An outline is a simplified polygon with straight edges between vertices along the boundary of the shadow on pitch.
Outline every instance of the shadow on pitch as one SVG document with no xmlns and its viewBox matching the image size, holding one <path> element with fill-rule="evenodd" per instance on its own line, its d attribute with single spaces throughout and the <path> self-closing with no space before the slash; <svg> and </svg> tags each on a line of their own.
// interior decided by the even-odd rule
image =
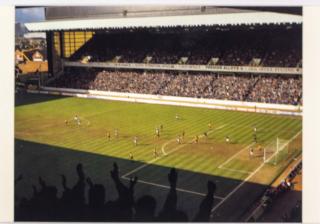
<svg viewBox="0 0 320 224">
<path fill-rule="evenodd" d="M 93 183 L 102 184 L 106 190 L 106 199 L 111 201 L 116 200 L 118 194 L 115 186 L 110 176 L 110 172 L 113 168 L 114 161 L 118 164 L 120 177 L 145 164 L 141 161 L 135 161 L 133 162 L 128 159 L 122 159 L 53 146 L 15 139 L 15 180 L 18 180 L 15 186 L 15 204 L 17 207 L 23 198 L 30 198 L 34 193 L 33 185 L 38 185 L 39 176 L 47 183 L 45 184 L 57 187 L 57 197 L 62 197 L 63 187 L 61 183 L 61 173 L 67 178 L 69 187 L 77 183 L 77 177 L 75 168 L 79 162 L 83 165 L 84 175 L 92 180 Z M 177 187 L 190 192 L 177 191 L 178 203 L 178 208 L 186 213 L 189 221 L 193 220 L 197 213 L 201 202 L 204 197 L 195 193 L 207 194 L 207 182 L 210 180 L 216 184 L 215 196 L 221 197 L 221 199 L 215 198 L 213 207 L 219 203 L 230 192 L 242 182 L 239 180 L 217 176 L 208 175 L 185 170 L 177 169 L 178 176 Z M 134 195 L 136 199 L 140 198 L 145 195 L 152 195 L 156 201 L 156 215 L 160 212 L 164 205 L 169 192 L 168 188 L 157 186 L 155 185 L 160 185 L 169 186 L 168 177 L 171 168 L 152 164 L 126 176 L 130 178 L 136 176 L 145 183 L 138 183 L 134 191 Z M 268 186 L 249 182 L 245 182 L 241 188 L 218 208 L 216 210 L 213 220 L 221 222 L 240 221 L 245 213 L 263 193 Z M 128 184 L 128 180 L 123 180 L 123 184 Z M 87 193 L 84 200 L 88 201 Z M 23 221 L 17 218 L 16 213 L 16 221 Z"/>
<path fill-rule="evenodd" d="M 16 93 L 15 96 L 15 106 L 20 106 L 32 104 L 40 103 L 48 101 L 63 99 L 68 97 L 69 96 L 51 95 L 43 94 L 25 93 L 20 93 L 22 94 Z"/>
</svg>

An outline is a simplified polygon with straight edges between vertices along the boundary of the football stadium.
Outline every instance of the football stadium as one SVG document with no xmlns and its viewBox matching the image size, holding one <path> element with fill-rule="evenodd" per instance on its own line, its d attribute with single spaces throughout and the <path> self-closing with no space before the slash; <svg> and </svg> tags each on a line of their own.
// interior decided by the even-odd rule
<svg viewBox="0 0 320 224">
<path fill-rule="evenodd" d="M 54 7 L 45 7 L 45 21 L 25 24 L 29 32 L 46 32 L 48 72 L 40 72 L 16 77 L 15 114 L 15 221 L 93 221 L 182 222 L 193 221 L 200 222 L 301 221 L 301 201 L 288 201 L 285 208 L 279 208 L 281 200 L 291 194 L 301 199 L 302 191 L 296 178 L 301 178 L 302 156 L 302 8 L 185 6 L 158 6 Z M 277 215 L 271 214 L 275 208 Z"/>
</svg>

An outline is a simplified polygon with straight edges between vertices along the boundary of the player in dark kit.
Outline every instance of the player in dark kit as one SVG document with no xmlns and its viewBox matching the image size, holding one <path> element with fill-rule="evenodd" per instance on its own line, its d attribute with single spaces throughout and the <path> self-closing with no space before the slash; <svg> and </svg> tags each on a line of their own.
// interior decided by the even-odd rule
<svg viewBox="0 0 320 224">
<path fill-rule="evenodd" d="M 253 129 L 254 134 L 253 132 L 253 137 L 254 143 L 257 143 L 257 129 L 255 126 Z"/>
<path fill-rule="evenodd" d="M 133 155 L 130 151 L 129 158 L 132 162 L 134 159 Z"/>
<path fill-rule="evenodd" d="M 257 143 L 257 136 L 255 132 L 253 135 L 254 144 L 255 143 Z"/>
<path fill-rule="evenodd" d="M 195 143 L 197 144 L 199 141 L 199 136 L 197 134 L 195 137 Z"/>
</svg>

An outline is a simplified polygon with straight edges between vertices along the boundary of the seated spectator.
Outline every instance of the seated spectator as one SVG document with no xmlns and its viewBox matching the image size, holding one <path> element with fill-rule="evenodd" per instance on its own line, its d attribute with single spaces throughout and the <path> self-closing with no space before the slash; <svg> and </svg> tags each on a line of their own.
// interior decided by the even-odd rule
<svg viewBox="0 0 320 224">
<path fill-rule="evenodd" d="M 98 69 L 67 68 L 65 74 L 53 82 L 49 84 L 50 86 L 79 89 L 86 89 L 119 92 L 174 96 L 203 98 L 255 102 L 285 104 L 297 105 L 302 103 L 302 79 L 299 77 L 279 75 L 268 75 L 230 74 L 201 73 L 193 72 L 167 72 L 161 71 L 141 72 L 136 70 L 130 71 L 113 71 Z"/>
</svg>

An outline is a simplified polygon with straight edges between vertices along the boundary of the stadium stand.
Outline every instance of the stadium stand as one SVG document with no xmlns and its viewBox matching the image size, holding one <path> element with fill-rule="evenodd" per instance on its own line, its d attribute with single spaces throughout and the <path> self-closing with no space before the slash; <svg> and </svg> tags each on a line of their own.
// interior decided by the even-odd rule
<svg viewBox="0 0 320 224">
<path fill-rule="evenodd" d="M 297 67 L 301 66 L 300 62 L 302 58 L 301 41 L 300 29 L 289 25 L 287 29 L 282 29 L 277 26 L 269 26 L 267 27 L 261 27 L 257 30 L 251 30 L 250 27 L 239 27 L 235 28 L 228 27 L 221 31 L 215 28 L 189 28 L 187 30 L 180 31 L 176 29 L 167 31 L 163 30 L 158 32 L 148 29 L 141 29 L 134 32 L 123 31 L 114 33 L 101 33 L 97 34 L 85 45 L 76 52 L 69 60 L 79 60 L 84 57 L 90 55 L 92 62 L 102 62 L 111 61 L 115 62 L 115 58 L 120 57 L 118 62 L 135 63 L 142 63 L 146 57 L 151 57 L 149 63 L 166 64 L 174 64 L 181 63 L 181 59 L 186 58 L 182 63 L 191 64 L 208 64 L 212 58 L 217 58 L 216 65 L 227 65 L 242 66 L 249 65 L 279 67 Z M 298 38 L 287 38 L 290 36 L 295 36 Z"/>
<path fill-rule="evenodd" d="M 301 25 L 271 25 L 263 26 L 224 26 L 176 28 L 168 28 L 156 29 L 152 28 L 122 29 L 111 32 L 98 32 L 89 40 L 65 61 L 75 61 L 87 64 L 93 62 L 162 64 L 166 65 L 175 64 L 231 66 L 269 67 L 292 68 L 302 68 Z M 231 73 L 203 72 L 158 70 L 150 71 L 114 69 L 109 71 L 93 68 L 74 68 L 66 66 L 64 70 L 64 74 L 47 86 L 120 92 L 203 98 L 279 104 L 302 105 L 302 78 L 298 75 L 269 74 Z"/>
<path fill-rule="evenodd" d="M 127 93 L 132 93 L 225 100 L 247 102 L 256 102 L 288 105 L 278 105 L 281 111 L 281 106 L 297 105 L 299 115 L 302 102 L 302 16 L 280 13 L 262 12 L 253 10 L 230 13 L 229 9 L 225 13 L 218 7 L 209 12 L 203 6 L 192 9 L 195 13 L 189 13 L 184 9 L 171 9 L 166 12 L 127 9 L 117 12 L 99 12 L 100 9 L 82 10 L 74 10 L 70 7 L 50 7 L 45 11 L 48 21 L 27 24 L 28 30 L 46 32 L 48 40 L 48 68 L 51 78 L 40 85 L 38 89 L 43 90 L 47 87 L 70 88 L 77 94 L 82 90 L 94 90 Z M 127 222 L 131 221 L 144 222 L 158 221 L 163 222 L 210 221 L 216 187 L 215 182 L 207 181 L 207 194 L 203 199 L 195 216 L 191 218 L 183 211 L 178 209 L 177 180 L 177 171 L 173 168 L 168 175 L 169 191 L 162 209 L 156 214 L 157 201 L 153 196 L 148 194 L 136 199 L 134 193 L 137 178 L 130 179 L 127 185 L 122 183 L 116 163 L 110 173 L 119 197 L 113 201 L 106 200 L 106 189 L 104 185 L 92 182 L 90 178 L 86 177 L 83 166 L 79 163 L 76 169 L 78 177 L 74 187 L 68 187 L 66 177 L 61 175 L 63 190 L 62 197 L 58 196 L 57 183 L 50 185 L 40 177 L 39 182 L 40 188 L 34 187 L 33 196 L 29 199 L 23 199 L 15 204 L 15 219 L 21 221 L 112 221 Z M 285 182 L 274 190 L 268 189 L 265 193 L 267 200 L 260 202 L 261 206 L 267 205 L 271 199 L 290 189 L 290 182 Z M 55 94 L 60 95 L 64 90 L 55 89 Z M 15 180 L 16 186 L 23 177 Z M 158 65 L 152 68 L 145 66 L 150 65 Z M 223 71 L 216 72 L 217 67 Z M 88 202 L 84 199 L 88 194 Z M 186 65 L 181 67 L 174 65 Z"/>
<path fill-rule="evenodd" d="M 204 98 L 210 98 L 228 100 L 256 102 L 287 104 L 297 105 L 302 103 L 302 81 L 301 77 L 291 76 L 271 75 L 263 75 L 255 76 L 248 74 L 228 74 L 217 74 L 189 72 L 159 72 L 119 71 L 110 71 L 93 68 L 66 68 L 64 75 L 60 77 L 49 85 L 53 87 L 58 87 L 80 89 L 100 90 L 107 91 L 165 95 Z"/>
<path fill-rule="evenodd" d="M 49 60 L 49 69 L 57 79 L 53 82 L 43 86 L 101 90 L 108 91 L 164 95 L 267 103 L 278 104 L 302 105 L 302 16 L 288 13 L 275 13 L 271 8 L 269 12 L 264 12 L 259 9 L 237 9 L 213 7 L 184 7 L 161 11 L 149 8 L 142 10 L 132 8 L 121 11 L 106 9 L 104 16 L 98 18 L 89 16 L 81 17 L 84 12 L 78 9 L 73 12 L 66 10 L 62 12 L 57 8 L 48 8 L 49 21 L 26 25 L 28 29 L 34 32 L 45 31 L 50 32 L 51 55 L 56 60 Z M 106 68 L 112 71 L 95 70 L 90 67 Z M 86 69 L 69 68 L 78 66 L 86 64 Z M 91 8 L 93 14 L 101 9 Z M 175 13 L 181 13 L 178 21 Z M 128 67 L 137 71 L 127 71 Z M 152 64 L 152 72 L 148 70 Z"/>
</svg>

